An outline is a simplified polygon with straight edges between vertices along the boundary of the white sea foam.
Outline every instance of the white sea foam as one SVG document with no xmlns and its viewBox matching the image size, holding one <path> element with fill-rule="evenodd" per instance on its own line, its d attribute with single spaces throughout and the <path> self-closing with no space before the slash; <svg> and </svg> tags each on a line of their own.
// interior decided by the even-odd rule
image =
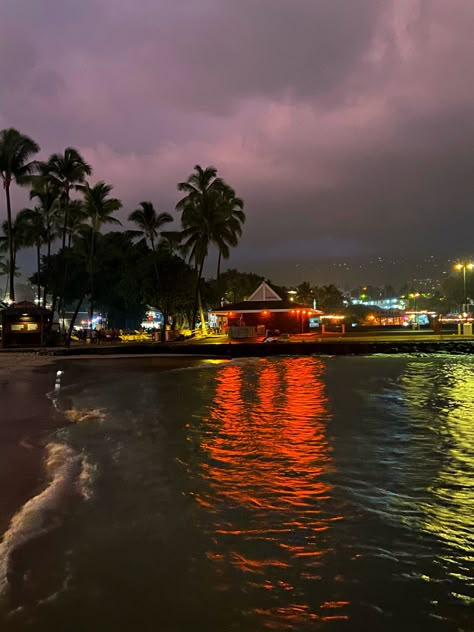
<svg viewBox="0 0 474 632">
<path fill-rule="evenodd" d="M 92 496 L 92 486 L 96 471 L 96 466 L 90 463 L 87 457 L 82 457 L 82 465 L 80 473 L 77 482 L 77 488 L 78 492 L 84 500 L 89 500 Z"/>
<path fill-rule="evenodd" d="M 64 412 L 65 417 L 72 423 L 82 423 L 92 421 L 97 421 L 102 422 L 105 418 L 107 412 L 103 409 L 77 409 L 73 408 Z"/>
<path fill-rule="evenodd" d="M 61 508 L 64 502 L 74 494 L 78 494 L 86 499 L 90 497 L 90 485 L 94 470 L 84 457 L 65 445 L 51 442 L 47 447 L 46 469 L 49 476 L 49 482 L 46 489 L 26 502 L 23 506 L 13 517 L 0 543 L 0 598 L 6 596 L 9 587 L 8 576 L 10 563 L 13 553 L 26 543 L 51 531 L 61 525 Z"/>
</svg>

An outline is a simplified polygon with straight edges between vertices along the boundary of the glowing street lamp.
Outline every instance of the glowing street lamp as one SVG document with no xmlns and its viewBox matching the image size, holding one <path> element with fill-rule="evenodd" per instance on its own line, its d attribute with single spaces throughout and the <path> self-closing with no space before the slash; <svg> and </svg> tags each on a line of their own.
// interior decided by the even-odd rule
<svg viewBox="0 0 474 632">
<path fill-rule="evenodd" d="M 417 293 L 413 293 L 409 294 L 409 298 L 412 298 L 414 301 L 414 313 L 415 311 L 414 318 L 414 322 L 416 327 L 417 327 L 418 320 L 417 309 L 416 299 L 420 297 L 420 293 L 416 292 Z"/>
<path fill-rule="evenodd" d="M 416 313 L 416 299 L 420 297 L 420 293 L 416 292 L 417 293 L 410 293 L 408 297 L 414 299 L 414 310 Z"/>
<path fill-rule="evenodd" d="M 474 267 L 474 263 L 470 262 L 460 262 L 455 265 L 455 269 L 458 270 L 462 270 L 463 272 L 464 295 L 464 302 L 467 307 L 467 299 L 468 299 L 467 295 L 466 274 L 466 270 L 472 270 Z"/>
</svg>

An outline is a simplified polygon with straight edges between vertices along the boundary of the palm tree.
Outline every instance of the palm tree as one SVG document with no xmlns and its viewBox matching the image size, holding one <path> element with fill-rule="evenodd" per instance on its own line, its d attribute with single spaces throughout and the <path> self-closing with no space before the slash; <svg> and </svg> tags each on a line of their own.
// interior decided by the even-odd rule
<svg viewBox="0 0 474 632">
<path fill-rule="evenodd" d="M 56 236 L 55 225 L 59 209 L 58 190 L 50 180 L 46 177 L 38 177 L 34 183 L 30 195 L 30 199 L 37 202 L 35 208 L 41 212 L 44 226 L 44 242 L 46 246 L 46 272 L 43 291 L 43 308 L 46 307 L 48 288 L 48 279 L 50 275 L 51 259 L 51 252 L 52 244 Z"/>
<path fill-rule="evenodd" d="M 5 258 L 1 253 L 0 256 L 0 277 L 5 275 L 6 283 L 3 292 L 3 301 L 8 301 L 7 297 L 10 295 L 8 290 L 9 286 L 10 266 L 9 262 L 9 258 Z M 15 265 L 14 276 L 17 277 L 19 276 L 18 269 Z"/>
<path fill-rule="evenodd" d="M 122 203 L 119 199 L 109 197 L 113 187 L 101 181 L 92 187 L 88 184 L 78 187 L 83 193 L 83 206 L 86 214 L 90 221 L 90 247 L 89 251 L 90 299 L 90 311 L 91 331 L 92 329 L 93 309 L 94 287 L 94 263 L 96 235 L 104 224 L 112 224 L 121 225 L 121 222 L 112 215 L 122 207 Z"/>
<path fill-rule="evenodd" d="M 187 194 L 176 204 L 176 209 L 186 215 L 187 211 L 196 205 L 199 206 L 201 212 L 204 216 L 209 206 L 214 202 L 213 197 L 214 192 L 223 190 L 227 186 L 221 178 L 217 177 L 217 169 L 212 166 L 206 167 L 204 170 L 200 165 L 196 165 L 193 172 L 185 182 L 178 183 L 177 189 Z"/>
<path fill-rule="evenodd" d="M 8 265 L 4 256 L 1 252 L 0 255 L 0 277 L 5 276 L 6 276 L 8 282 Z M 7 291 L 7 287 L 6 286 L 3 295 L 4 296 L 0 298 L 0 310 L 3 306 L 3 302 L 6 298 Z"/>
<path fill-rule="evenodd" d="M 69 220 L 69 215 L 71 210 L 70 199 L 71 190 L 84 183 L 87 176 L 91 175 L 92 169 L 75 148 L 69 147 L 64 150 L 64 154 L 54 154 L 49 158 L 46 169 L 49 179 L 59 190 L 59 197 L 60 209 L 63 217 L 61 234 L 63 259 L 68 232 Z M 63 288 L 58 303 L 58 312 L 62 310 L 63 297 L 67 279 L 67 266 L 64 264 L 62 284 Z M 53 313 L 55 307 L 56 297 L 53 297 Z"/>
<path fill-rule="evenodd" d="M 27 248 L 35 245 L 32 237 L 28 219 L 24 209 L 18 213 L 13 222 L 10 231 L 8 225 L 8 221 L 4 221 L 1 225 L 2 232 L 0 234 L 0 253 L 5 253 L 10 251 L 10 245 L 11 243 L 13 259 L 9 256 L 2 268 L 2 272 L 8 276 L 7 281 L 7 286 L 5 289 L 6 296 L 12 267 L 14 277 L 20 276 L 18 268 L 16 265 L 17 255 L 18 251 L 23 248 Z"/>
<path fill-rule="evenodd" d="M 47 171 L 51 182 L 55 183 L 59 189 L 60 193 L 60 202 L 63 215 L 62 248 L 66 248 L 66 242 L 70 205 L 70 193 L 73 188 L 84 183 L 87 176 L 92 175 L 92 167 L 86 162 L 78 151 L 71 147 L 65 149 L 64 154 L 53 154 L 49 159 L 47 165 Z"/>
<path fill-rule="evenodd" d="M 71 200 L 69 204 L 68 215 L 67 238 L 67 247 L 70 248 L 74 239 L 81 231 L 83 227 L 89 219 L 88 212 L 85 208 L 82 200 L 75 199 L 77 200 Z"/>
<path fill-rule="evenodd" d="M 244 204 L 242 199 L 236 196 L 235 191 L 228 186 L 218 193 L 218 199 L 216 202 L 216 216 L 213 225 L 213 230 L 212 241 L 218 246 L 217 282 L 219 283 L 220 276 L 221 258 L 228 259 L 230 255 L 230 247 L 236 247 L 242 232 L 242 226 L 245 222 L 246 218 L 245 214 L 243 210 Z"/>
<path fill-rule="evenodd" d="M 40 148 L 35 141 L 13 128 L 0 130 L 0 173 L 2 178 L 6 196 L 7 214 L 7 227 L 9 258 L 9 294 L 11 302 L 15 300 L 14 277 L 15 268 L 14 261 L 14 247 L 12 229 L 13 226 L 10 191 L 11 183 L 15 182 L 20 185 L 25 183 L 25 179 L 35 171 L 37 163 L 30 160 L 32 156 L 38 152 Z"/>
<path fill-rule="evenodd" d="M 16 258 L 19 250 L 24 246 L 23 235 L 24 224 L 19 213 L 13 221 L 10 229 L 7 221 L 4 221 L 1 225 L 2 232 L 0 234 L 0 252 L 9 254 L 7 262 L 9 279 L 11 274 L 11 266 L 13 266 L 13 272 L 14 276 L 17 276 Z"/>
<path fill-rule="evenodd" d="M 28 208 L 22 209 L 18 214 L 15 221 L 18 227 L 19 236 L 20 242 L 19 247 L 35 247 L 36 251 L 37 277 L 37 296 L 38 304 L 41 304 L 41 247 L 46 241 L 47 230 L 43 213 L 41 207 L 36 207 L 32 209 Z"/>
<path fill-rule="evenodd" d="M 157 286 L 159 287 L 160 283 L 159 273 L 157 263 L 156 250 L 156 246 L 162 236 L 161 230 L 164 225 L 174 220 L 168 212 L 157 212 L 151 201 L 142 201 L 139 207 L 129 215 L 128 220 L 136 225 L 138 229 L 136 233 L 143 235 L 146 241 L 150 243 L 151 248 L 153 255 L 153 262 Z M 165 321 L 163 330 L 162 334 L 164 334 L 166 323 Z"/>
<path fill-rule="evenodd" d="M 217 210 L 217 206 L 223 192 L 227 187 L 223 180 L 217 176 L 217 168 L 210 166 L 204 169 L 200 165 L 196 165 L 192 174 L 188 177 L 187 181 L 178 184 L 178 190 L 187 193 L 177 204 L 176 209 L 182 212 L 181 219 L 183 229 L 181 233 L 181 239 L 183 243 L 183 248 L 189 255 L 189 260 L 194 264 L 196 272 L 196 293 L 191 328 L 194 329 L 195 325 L 198 305 L 201 317 L 202 331 L 206 333 L 205 323 L 200 294 L 200 287 L 204 263 L 209 251 L 209 247 L 215 236 L 214 228 Z"/>
<path fill-rule="evenodd" d="M 191 330 L 195 327 L 198 308 L 200 313 L 202 333 L 206 334 L 206 329 L 200 291 L 200 287 L 204 263 L 209 251 L 211 240 L 211 231 L 208 223 L 204 219 L 197 208 L 193 210 L 189 209 L 184 220 L 182 217 L 183 230 L 179 233 L 179 238 L 182 243 L 181 248 L 183 253 L 187 254 L 189 258 L 189 262 L 193 264 L 196 276 L 196 286 L 194 303 L 192 317 Z"/>
<path fill-rule="evenodd" d="M 139 233 L 143 235 L 150 244 L 153 253 L 156 253 L 156 245 L 161 236 L 161 229 L 165 224 L 173 221 L 172 216 L 166 212 L 157 212 L 151 201 L 142 201 L 139 207 L 129 215 L 128 220 L 136 224 Z"/>
<path fill-rule="evenodd" d="M 91 234 L 93 228 L 83 223 L 74 237 L 71 248 L 66 251 L 66 257 L 71 258 L 74 263 L 71 269 L 73 282 L 73 287 L 76 291 L 77 295 L 75 298 L 77 302 L 70 321 L 68 330 L 65 339 L 66 345 L 69 346 L 71 342 L 71 338 L 77 318 L 78 314 L 85 299 L 90 285 L 90 275 L 87 271 L 89 266 Z"/>
</svg>

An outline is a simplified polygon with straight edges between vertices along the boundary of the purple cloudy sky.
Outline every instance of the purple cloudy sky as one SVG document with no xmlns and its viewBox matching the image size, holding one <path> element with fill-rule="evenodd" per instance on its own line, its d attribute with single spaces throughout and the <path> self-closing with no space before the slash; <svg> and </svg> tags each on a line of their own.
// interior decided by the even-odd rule
<svg viewBox="0 0 474 632">
<path fill-rule="evenodd" d="M 0 7 L 0 127 L 14 126 L 38 140 L 44 157 L 71 144 L 81 150 L 94 167 L 94 178 L 112 182 L 128 213 L 139 200 L 151 198 L 160 209 L 172 211 L 178 195 L 174 184 L 188 175 L 195 163 L 215 165 L 246 201 L 248 220 L 243 241 L 229 263 L 234 266 L 266 272 L 327 256 L 347 257 L 362 254 L 466 252 L 472 250 L 472 217 L 474 213 L 474 0 L 2 0 Z"/>
</svg>

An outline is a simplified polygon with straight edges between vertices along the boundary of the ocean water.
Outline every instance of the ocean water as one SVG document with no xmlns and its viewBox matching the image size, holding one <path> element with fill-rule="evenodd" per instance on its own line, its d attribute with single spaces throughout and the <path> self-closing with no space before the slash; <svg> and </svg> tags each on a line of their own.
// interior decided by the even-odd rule
<svg viewBox="0 0 474 632">
<path fill-rule="evenodd" d="M 20 507 L 2 536 L 0 547 L 0 631 L 205 631 L 209 632 L 277 630 L 418 631 L 473 631 L 474 579 L 474 359 L 467 357 L 376 357 L 280 358 L 201 362 L 192 367 L 159 372 L 159 362 L 149 359 L 63 364 L 50 397 L 52 409 L 64 418 L 63 427 L 52 433 L 45 451 L 45 487 Z"/>
</svg>

